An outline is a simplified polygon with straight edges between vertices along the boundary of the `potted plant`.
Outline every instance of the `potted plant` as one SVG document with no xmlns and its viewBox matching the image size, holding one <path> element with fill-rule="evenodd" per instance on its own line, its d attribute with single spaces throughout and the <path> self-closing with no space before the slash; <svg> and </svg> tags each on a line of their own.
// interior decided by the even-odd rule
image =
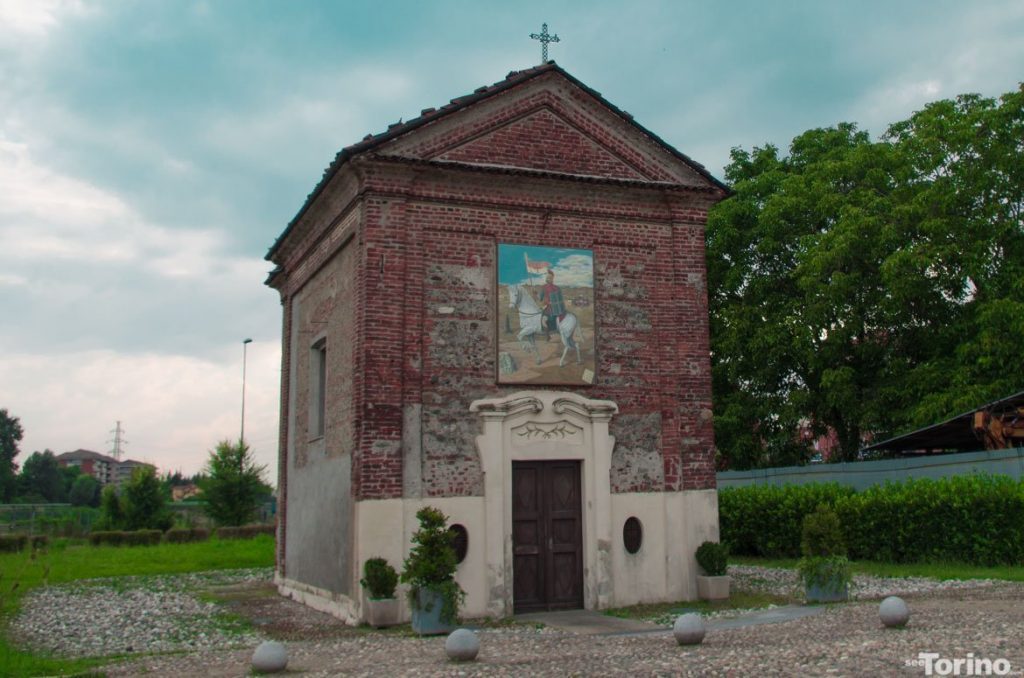
<svg viewBox="0 0 1024 678">
<path fill-rule="evenodd" d="M 455 535 L 446 528 L 447 518 L 439 509 L 425 506 L 416 513 L 420 526 L 411 539 L 414 545 L 408 557 L 404 561 L 401 582 L 409 585 L 409 600 L 412 611 L 412 627 L 420 636 L 447 633 L 454 629 L 458 619 L 458 609 L 466 594 L 454 579 L 457 563 L 452 541 Z"/>
<path fill-rule="evenodd" d="M 368 559 L 364 564 L 363 577 L 359 582 L 366 592 L 366 622 L 373 627 L 380 628 L 397 624 L 399 620 L 399 606 L 395 594 L 398 581 L 398 573 L 384 558 L 376 557 Z"/>
<path fill-rule="evenodd" d="M 730 583 L 731 579 L 727 574 L 728 547 L 724 544 L 709 541 L 705 541 L 700 545 L 695 554 L 697 562 L 704 574 L 697 576 L 698 597 L 703 600 L 719 600 L 728 599 L 730 594 Z"/>
<path fill-rule="evenodd" d="M 819 505 L 815 512 L 808 514 L 803 520 L 801 548 L 803 556 L 798 563 L 798 570 L 805 587 L 806 598 L 808 602 L 840 602 L 848 599 L 849 586 L 852 580 L 852 571 L 846 555 L 846 547 L 839 519 L 835 512 L 826 505 Z"/>
</svg>

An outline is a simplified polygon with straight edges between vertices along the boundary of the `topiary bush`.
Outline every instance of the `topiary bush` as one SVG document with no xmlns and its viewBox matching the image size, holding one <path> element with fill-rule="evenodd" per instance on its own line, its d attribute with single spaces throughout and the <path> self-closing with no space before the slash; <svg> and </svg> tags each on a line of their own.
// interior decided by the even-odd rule
<svg viewBox="0 0 1024 678">
<path fill-rule="evenodd" d="M 441 621 L 450 624 L 457 623 L 458 609 L 465 597 L 465 593 L 453 578 L 458 564 L 453 546 L 454 534 L 446 528 L 447 517 L 439 510 L 430 506 L 420 509 L 416 515 L 421 527 L 412 535 L 413 548 L 403 564 L 403 570 L 400 577 L 401 582 L 409 585 L 409 604 L 418 609 L 420 589 L 432 589 L 442 596 Z"/>
<path fill-rule="evenodd" d="M 360 581 L 361 586 L 367 589 L 370 598 L 374 600 L 384 600 L 394 598 L 399 576 L 395 570 L 384 558 L 376 557 L 367 560 L 364 564 L 363 577 Z"/>
<path fill-rule="evenodd" d="M 828 505 L 820 504 L 814 512 L 805 516 L 802 527 L 801 552 L 804 557 L 845 556 L 847 552 L 846 544 L 838 515 Z"/>
<path fill-rule="evenodd" d="M 695 555 L 698 564 L 707 576 L 723 576 L 727 573 L 729 549 L 727 545 L 709 541 L 705 541 L 698 548 Z"/>
</svg>

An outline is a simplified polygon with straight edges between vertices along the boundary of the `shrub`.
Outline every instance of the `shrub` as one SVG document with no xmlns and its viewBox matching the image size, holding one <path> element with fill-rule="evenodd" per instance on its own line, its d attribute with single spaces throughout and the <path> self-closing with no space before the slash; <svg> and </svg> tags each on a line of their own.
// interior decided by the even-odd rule
<svg viewBox="0 0 1024 678">
<path fill-rule="evenodd" d="M 440 594 L 442 598 L 441 620 L 452 625 L 457 619 L 459 606 L 465 597 L 465 593 L 453 578 L 458 564 L 452 543 L 455 535 L 446 528 L 447 517 L 439 510 L 429 506 L 420 509 L 416 515 L 421 527 L 412 536 L 413 547 L 408 558 L 405 559 L 400 579 L 404 583 L 409 584 L 409 600 L 411 605 L 418 610 L 420 589 L 430 589 Z"/>
<path fill-rule="evenodd" d="M 847 551 L 839 518 L 835 512 L 825 504 L 818 506 L 814 513 L 809 514 L 803 519 L 801 547 L 803 557 L 845 556 Z"/>
<path fill-rule="evenodd" d="M 107 530 L 100 530 L 92 532 L 89 536 L 89 541 L 91 545 L 96 546 L 108 545 L 109 546 L 120 546 L 123 542 L 123 538 L 124 532 Z"/>
<path fill-rule="evenodd" d="M 852 580 L 852 570 L 846 555 L 846 547 L 839 518 L 829 506 L 821 503 L 814 512 L 805 516 L 802 527 L 801 549 L 803 556 L 798 563 L 797 568 L 806 587 L 826 588 L 845 592 Z"/>
<path fill-rule="evenodd" d="M 363 577 L 360 581 L 361 585 L 368 590 L 370 598 L 376 600 L 382 600 L 394 598 L 395 591 L 398 581 L 398 573 L 384 558 L 376 557 L 367 560 L 364 564 Z"/>
<path fill-rule="evenodd" d="M 209 538 L 209 531 L 201 528 L 173 528 L 164 533 L 164 539 L 169 543 L 186 543 L 204 541 Z"/>
<path fill-rule="evenodd" d="M 729 549 L 725 544 L 708 541 L 704 541 L 698 548 L 695 555 L 698 564 L 707 576 L 722 576 L 726 574 L 727 570 L 727 562 Z"/>
<path fill-rule="evenodd" d="M 27 546 L 28 540 L 28 536 L 24 534 L 9 534 L 7 535 L 0 535 L 0 552 L 17 552 L 23 550 Z"/>
<path fill-rule="evenodd" d="M 159 544 L 164 533 L 160 530 L 154 529 L 142 529 L 140 530 L 129 531 L 124 533 L 124 543 L 129 546 L 142 546 Z"/>
<path fill-rule="evenodd" d="M 260 535 L 267 535 L 274 536 L 276 533 L 276 526 L 272 524 L 254 524 L 237 527 L 220 527 L 216 529 L 214 534 L 221 539 L 244 539 L 253 538 Z"/>
<path fill-rule="evenodd" d="M 29 539 L 32 550 L 46 550 L 49 546 L 49 537 L 46 535 L 34 535 Z"/>
<path fill-rule="evenodd" d="M 89 543 L 94 546 L 132 546 L 155 545 L 160 543 L 163 533 L 159 530 L 136 530 L 132 531 L 95 531 L 89 535 Z"/>
</svg>

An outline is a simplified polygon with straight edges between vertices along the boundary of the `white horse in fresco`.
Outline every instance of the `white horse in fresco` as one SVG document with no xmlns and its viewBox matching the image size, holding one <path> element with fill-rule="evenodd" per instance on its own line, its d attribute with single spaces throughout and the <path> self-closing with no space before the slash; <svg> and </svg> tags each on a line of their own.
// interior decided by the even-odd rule
<svg viewBox="0 0 1024 678">
<path fill-rule="evenodd" d="M 509 307 L 518 309 L 520 331 L 516 335 L 525 351 L 535 355 L 536 365 L 542 362 L 535 340 L 536 334 L 545 333 L 543 312 L 531 295 L 521 285 L 509 285 Z M 564 366 L 568 350 L 575 349 L 577 364 L 582 364 L 579 344 L 582 339 L 582 332 L 576 316 L 572 312 L 567 312 L 557 324 L 559 333 L 564 347 L 559 363 L 560 367 Z"/>
</svg>

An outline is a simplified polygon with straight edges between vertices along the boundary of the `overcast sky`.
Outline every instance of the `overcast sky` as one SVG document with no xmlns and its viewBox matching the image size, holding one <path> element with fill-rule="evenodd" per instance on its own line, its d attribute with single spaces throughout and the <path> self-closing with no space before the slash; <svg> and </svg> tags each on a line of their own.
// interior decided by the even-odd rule
<svg viewBox="0 0 1024 678">
<path fill-rule="evenodd" d="M 455 2 L 170 1 L 0 0 L 0 406 L 19 418 L 26 432 L 18 462 L 37 449 L 110 451 L 116 421 L 126 429 L 127 456 L 156 464 L 162 470 L 198 471 L 218 439 L 239 437 L 243 339 L 249 337 L 245 436 L 275 478 L 280 362 L 280 305 L 276 293 L 262 284 L 270 267 L 262 258 L 341 147 L 518 70 L 540 63 L 539 45 L 527 37 L 546 21 L 562 41 L 551 46 L 550 58 L 720 178 L 731 146 L 786 145 L 807 128 L 852 121 L 876 134 L 930 101 L 970 91 L 998 97 L 1024 79 L 1024 1 L 720 2 L 697 1 Z"/>
</svg>

